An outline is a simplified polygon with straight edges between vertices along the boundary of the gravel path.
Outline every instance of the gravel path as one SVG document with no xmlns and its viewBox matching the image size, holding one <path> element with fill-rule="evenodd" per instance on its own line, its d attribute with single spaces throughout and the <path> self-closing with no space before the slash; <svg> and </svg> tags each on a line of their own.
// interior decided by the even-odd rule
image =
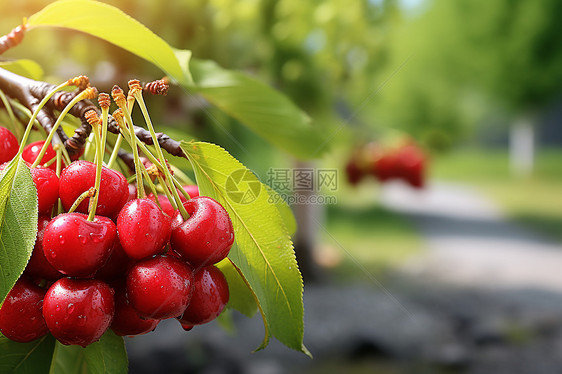
<svg viewBox="0 0 562 374">
<path fill-rule="evenodd" d="M 507 221 L 493 203 L 471 189 L 460 185 L 436 183 L 424 191 L 416 191 L 400 184 L 390 184 L 384 188 L 381 198 L 384 205 L 391 210 L 403 213 L 410 217 L 426 239 L 427 250 L 406 264 L 403 270 L 408 274 L 457 285 L 476 286 L 488 289 L 534 288 L 562 292 L 562 246 L 539 236 L 527 229 Z"/>
</svg>

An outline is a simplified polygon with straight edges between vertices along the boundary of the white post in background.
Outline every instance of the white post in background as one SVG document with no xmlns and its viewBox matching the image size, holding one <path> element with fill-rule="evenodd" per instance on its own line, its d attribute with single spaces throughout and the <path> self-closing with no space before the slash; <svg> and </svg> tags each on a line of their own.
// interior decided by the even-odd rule
<svg viewBox="0 0 562 374">
<path fill-rule="evenodd" d="M 534 129 L 533 122 L 529 116 L 523 116 L 518 119 L 512 126 L 510 130 L 510 156 L 510 168 L 512 173 L 519 177 L 529 176 L 533 172 L 535 147 L 534 142 Z"/>
</svg>

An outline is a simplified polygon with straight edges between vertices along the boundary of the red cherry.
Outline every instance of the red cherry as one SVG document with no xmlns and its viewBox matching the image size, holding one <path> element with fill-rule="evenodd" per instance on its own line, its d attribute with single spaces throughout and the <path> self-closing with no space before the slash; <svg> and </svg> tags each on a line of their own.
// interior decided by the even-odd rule
<svg viewBox="0 0 562 374">
<path fill-rule="evenodd" d="M 68 210 L 79 196 L 90 188 L 94 187 L 96 170 L 96 165 L 88 161 L 79 160 L 74 162 L 63 170 L 60 177 L 59 193 L 64 209 Z M 126 202 L 128 197 L 128 185 L 126 179 L 120 172 L 103 167 L 102 172 L 98 204 L 96 210 L 97 215 L 109 217 L 115 217 Z M 88 212 L 89 197 L 80 204 L 76 210 L 77 212 L 86 213 Z"/>
<path fill-rule="evenodd" d="M 192 296 L 193 276 L 192 269 L 189 265 L 178 259 L 173 257 L 159 256 L 139 262 L 132 267 L 127 276 L 126 287 L 129 302 L 140 317 L 155 319 L 163 319 L 177 317 L 183 313 L 190 301 Z"/>
<path fill-rule="evenodd" d="M 170 217 L 174 217 L 177 210 L 173 208 L 169 200 L 166 195 L 158 195 L 158 200 L 163 212 Z M 156 200 L 153 194 L 152 193 L 147 196 L 147 198 L 155 202 Z M 179 198 L 183 201 L 187 201 L 181 194 Z"/>
<path fill-rule="evenodd" d="M 422 188 L 424 184 L 425 155 L 422 150 L 418 148 L 415 144 L 408 144 L 398 150 L 397 157 L 397 167 L 399 176 L 413 187 L 418 188 Z"/>
<path fill-rule="evenodd" d="M 49 168 L 40 167 L 30 169 L 37 191 L 38 197 L 38 211 L 40 215 L 50 215 L 54 205 L 59 197 L 59 179 L 55 172 Z"/>
<path fill-rule="evenodd" d="M 64 276 L 52 266 L 46 259 L 43 248 L 43 241 L 45 230 L 50 221 L 50 217 L 40 216 L 38 220 L 38 230 L 35 245 L 30 259 L 26 267 L 25 272 L 28 276 L 54 281 Z"/>
<path fill-rule="evenodd" d="M 84 280 L 79 280 L 67 278 L 62 278 L 53 284 L 46 293 L 43 304 L 43 315 L 49 330 L 58 341 L 66 345 L 80 345 L 84 347 L 98 340 L 110 326 L 114 312 L 114 301 L 113 297 L 114 291 L 104 282 L 92 279 Z"/>
<path fill-rule="evenodd" d="M 42 148 L 45 142 L 46 141 L 37 141 L 26 146 L 23 151 L 22 158 L 26 161 L 30 163 L 34 163 Z M 56 157 L 56 153 L 51 145 L 49 145 L 46 152 L 38 165 L 42 165 L 48 162 L 52 159 Z M 56 162 L 53 162 L 49 167 L 51 170 L 56 171 Z M 65 166 L 63 161 L 63 167 Z"/>
<path fill-rule="evenodd" d="M 187 185 L 182 188 L 187 192 L 190 197 L 191 198 L 198 197 L 199 195 L 199 190 L 197 185 Z M 180 198 L 184 196 L 180 194 Z"/>
<path fill-rule="evenodd" d="M 165 195 L 158 195 L 159 202 L 162 209 L 169 217 L 174 217 L 177 211 L 177 210 L 173 208 L 167 196 Z M 197 185 L 186 185 L 188 186 L 183 186 L 184 190 L 188 193 L 191 199 L 192 198 L 199 196 L 199 191 Z M 181 201 L 184 202 L 188 201 L 181 192 L 178 191 L 179 196 Z M 148 195 L 148 198 L 154 201 L 156 200 L 153 193 Z"/>
<path fill-rule="evenodd" d="M 384 182 L 390 179 L 398 177 L 397 172 L 397 163 L 398 163 L 396 155 L 394 151 L 392 151 L 382 155 L 378 160 L 376 160 L 373 166 L 373 172 L 375 176 L 379 181 Z"/>
<path fill-rule="evenodd" d="M 48 168 L 39 166 L 35 168 L 30 169 L 33 181 L 36 187 L 38 200 L 38 211 L 39 215 L 50 215 L 53 207 L 58 198 L 59 188 L 59 180 L 55 172 Z M 0 165 L 0 171 L 2 171 L 9 163 L 4 163 Z M 30 167 L 30 163 L 26 162 L 27 166 Z"/>
<path fill-rule="evenodd" d="M 187 220 L 183 221 L 181 214 L 177 212 L 172 223 L 171 247 L 175 251 L 186 261 L 195 267 L 200 267 L 217 263 L 227 256 L 234 242 L 234 231 L 232 223 L 226 210 L 216 201 L 210 197 L 202 196 L 198 196 L 182 204 L 190 216 Z"/>
<path fill-rule="evenodd" d="M 348 182 L 352 185 L 357 185 L 365 175 L 365 174 L 362 169 L 358 165 L 356 160 L 352 159 L 346 164 L 346 174 Z"/>
<path fill-rule="evenodd" d="M 109 257 L 106 263 L 99 269 L 95 275 L 95 279 L 105 280 L 109 281 L 124 275 L 135 264 L 135 260 L 127 256 L 122 247 L 118 238 L 114 242 L 113 248 Z"/>
<path fill-rule="evenodd" d="M 11 161 L 17 153 L 19 149 L 19 144 L 17 139 L 11 131 L 4 127 L 0 126 L 0 163 Z"/>
<path fill-rule="evenodd" d="M 125 288 L 124 286 L 116 288 L 115 301 L 115 314 L 110 328 L 119 336 L 132 336 L 145 334 L 154 330 L 158 324 L 160 320 L 152 319 L 145 319 L 140 317 L 137 313 L 130 305 L 127 299 Z"/>
<path fill-rule="evenodd" d="M 137 198 L 137 190 L 136 185 L 131 183 L 132 184 L 128 184 L 128 197 L 127 201 L 131 201 Z"/>
<path fill-rule="evenodd" d="M 193 295 L 189 305 L 182 316 L 179 320 L 182 325 L 192 326 L 207 323 L 215 319 L 222 312 L 229 300 L 229 290 L 227 281 L 222 272 L 214 266 L 208 266 L 201 269 L 194 274 L 194 286 Z"/>
<path fill-rule="evenodd" d="M 0 310 L 0 332 L 8 338 L 14 341 L 23 343 L 32 341 L 44 335 L 48 332 L 42 313 L 42 309 L 43 300 L 46 291 L 22 276 L 16 283 L 12 289 L 8 294 Z"/>
<path fill-rule="evenodd" d="M 85 214 L 77 213 L 65 213 L 59 215 L 52 220 L 47 227 L 44 234 L 43 245 L 45 256 L 51 265 L 60 272 L 68 276 L 87 278 L 92 276 L 103 266 L 110 256 L 116 236 L 116 226 L 108 217 L 96 216 L 93 222 L 89 222 Z"/>
<path fill-rule="evenodd" d="M 171 223 L 170 218 L 161 211 L 157 204 L 148 199 L 136 199 L 127 203 L 120 212 L 117 219 L 117 228 L 119 232 L 119 239 L 125 253 L 130 257 L 138 260 L 165 252 L 165 247 L 170 238 L 171 230 Z"/>
</svg>

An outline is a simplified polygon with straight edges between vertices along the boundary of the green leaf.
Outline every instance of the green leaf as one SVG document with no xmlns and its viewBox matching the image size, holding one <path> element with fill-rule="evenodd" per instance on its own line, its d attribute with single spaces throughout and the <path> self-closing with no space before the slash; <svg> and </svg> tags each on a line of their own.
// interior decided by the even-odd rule
<svg viewBox="0 0 562 374">
<path fill-rule="evenodd" d="M 80 374 L 87 373 L 87 370 L 85 356 L 85 349 L 80 346 L 72 345 L 64 345 L 59 342 L 56 342 L 50 368 L 49 374 Z"/>
<path fill-rule="evenodd" d="M 97 1 L 85 0 L 61 0 L 51 4 L 29 18 L 27 26 L 29 30 L 39 27 L 59 27 L 71 29 L 87 33 L 105 40 L 122 48 L 152 63 L 161 69 L 170 77 L 183 84 L 188 84 L 191 80 L 186 66 L 181 66 L 172 47 L 143 25 L 117 8 Z"/>
<path fill-rule="evenodd" d="M 293 236 L 296 233 L 297 227 L 296 219 L 292 210 L 282 196 L 269 186 L 265 185 L 270 196 L 270 200 L 274 202 L 287 228 L 289 235 Z"/>
<path fill-rule="evenodd" d="M 128 361 L 123 338 L 118 336 L 109 329 L 100 339 L 99 341 L 92 344 L 85 348 L 85 356 L 89 374 L 101 374 L 105 373 L 110 374 L 114 374 L 127 373 L 128 369 Z"/>
<path fill-rule="evenodd" d="M 44 72 L 42 68 L 39 64 L 32 60 L 26 59 L 18 59 L 20 60 L 8 61 L 0 61 L 0 67 L 14 73 L 31 79 L 38 80 L 42 79 Z"/>
<path fill-rule="evenodd" d="M 4 300 L 6 296 L 22 273 L 31 255 L 35 242 L 38 216 L 37 207 L 37 192 L 29 169 L 23 159 L 19 158 L 11 161 L 0 174 L 0 283 L 0 305 Z"/>
<path fill-rule="evenodd" d="M 210 61 L 191 59 L 190 65 L 194 82 L 193 86 L 186 87 L 196 91 L 222 110 L 238 120 L 259 135 L 271 143 L 299 158 L 305 159 L 318 157 L 323 149 L 323 134 L 311 125 L 308 117 L 284 95 L 265 84 L 243 73 L 227 70 Z"/>
<path fill-rule="evenodd" d="M 216 145 L 202 142 L 182 142 L 181 147 L 191 162 L 201 194 L 212 197 L 221 203 L 228 212 L 234 225 L 236 245 L 230 251 L 229 258 L 240 271 L 256 296 L 260 310 L 264 319 L 265 337 L 260 349 L 267 345 L 271 334 L 289 347 L 303 352 L 308 353 L 303 344 L 303 304 L 302 299 L 303 285 L 290 238 L 284 223 L 275 204 L 271 203 L 266 189 L 256 176 L 223 149 Z"/>
<path fill-rule="evenodd" d="M 51 366 L 50 374 L 75 374 L 79 373 L 98 374 L 125 374 L 128 370 L 128 361 L 123 338 L 116 335 L 109 329 L 98 341 L 89 345 L 85 348 L 78 346 L 68 346 L 57 343 Z"/>
<path fill-rule="evenodd" d="M 246 283 L 244 279 L 236 268 L 228 258 L 220 262 L 216 265 L 223 273 L 228 283 L 230 297 L 227 306 L 228 307 L 239 311 L 248 317 L 252 317 L 257 312 L 258 308 L 254 294 Z"/>
<path fill-rule="evenodd" d="M 23 374 L 45 374 L 49 373 L 49 366 L 55 345 L 55 339 L 49 334 L 37 340 L 27 343 L 20 343 L 14 342 L 3 336 L 0 336 L 0 373 Z"/>
</svg>

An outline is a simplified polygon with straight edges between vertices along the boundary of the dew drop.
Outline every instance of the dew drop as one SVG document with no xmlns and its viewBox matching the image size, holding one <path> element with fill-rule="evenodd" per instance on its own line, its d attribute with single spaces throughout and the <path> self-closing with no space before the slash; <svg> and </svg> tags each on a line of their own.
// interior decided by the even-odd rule
<svg viewBox="0 0 562 374">
<path fill-rule="evenodd" d="M 90 237 L 94 243 L 100 243 L 103 239 L 103 235 L 99 233 L 89 233 Z"/>
<path fill-rule="evenodd" d="M 87 323 L 86 322 L 87 319 L 85 315 L 82 315 L 78 316 L 78 325 L 83 326 Z"/>
<path fill-rule="evenodd" d="M 72 314 L 74 312 L 75 308 L 74 304 L 70 303 L 69 303 L 67 307 L 67 310 L 68 314 Z"/>
<path fill-rule="evenodd" d="M 59 235 L 59 242 L 62 246 L 65 242 L 63 235 Z"/>
</svg>

